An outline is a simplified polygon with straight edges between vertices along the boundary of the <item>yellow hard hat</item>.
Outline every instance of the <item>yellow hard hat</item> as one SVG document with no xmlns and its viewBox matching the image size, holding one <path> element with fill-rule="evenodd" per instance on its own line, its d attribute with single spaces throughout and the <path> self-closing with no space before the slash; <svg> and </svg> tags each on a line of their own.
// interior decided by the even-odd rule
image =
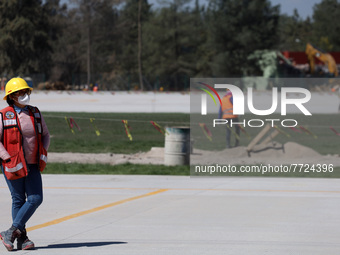
<svg viewBox="0 0 340 255">
<path fill-rule="evenodd" d="M 20 78 L 13 78 L 7 82 L 5 89 L 6 94 L 3 100 L 6 100 L 8 95 L 18 91 L 20 90 L 27 89 L 33 90 L 33 88 L 29 87 L 27 83 L 24 79 Z"/>
</svg>

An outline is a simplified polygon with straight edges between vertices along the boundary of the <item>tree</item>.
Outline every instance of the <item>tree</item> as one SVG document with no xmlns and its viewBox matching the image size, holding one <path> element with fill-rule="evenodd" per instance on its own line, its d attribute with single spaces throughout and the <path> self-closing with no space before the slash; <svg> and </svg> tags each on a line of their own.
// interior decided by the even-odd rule
<svg viewBox="0 0 340 255">
<path fill-rule="evenodd" d="M 86 38 L 86 58 L 85 56 L 86 62 L 87 80 L 86 84 L 89 85 L 91 84 L 91 56 L 92 28 L 92 24 L 91 24 L 94 14 L 96 6 L 100 3 L 100 1 L 86 0 L 74 0 L 73 2 L 77 3 L 78 4 L 79 20 L 80 30 L 82 33 L 83 38 Z"/>
<path fill-rule="evenodd" d="M 95 80 L 92 76 L 93 68 L 98 63 L 94 63 L 94 60 L 99 59 L 95 57 L 99 51 L 97 48 L 95 52 L 93 48 L 94 43 L 98 45 L 98 37 L 102 39 L 103 35 L 99 33 L 103 31 L 103 28 L 96 25 L 105 23 L 104 19 L 108 18 L 108 22 L 112 21 L 115 17 L 115 11 L 114 6 L 120 3 L 122 0 L 73 0 L 72 2 L 76 4 L 75 13 L 73 21 L 77 27 L 80 34 L 80 42 L 79 46 L 82 53 L 82 57 L 84 61 L 81 62 L 86 64 L 86 68 L 82 67 L 82 69 L 86 69 L 87 77 L 86 83 L 89 85 Z M 107 28 L 107 24 L 108 23 L 104 24 L 104 28 Z M 112 19 L 108 16 L 112 14 Z M 111 30 L 115 28 L 110 28 Z"/>
<path fill-rule="evenodd" d="M 59 0 L 53 1 L 47 1 L 44 7 L 47 11 L 49 15 L 49 21 L 50 25 L 49 34 L 49 38 L 50 44 L 52 48 L 52 64 L 50 73 L 49 80 L 54 81 L 62 81 L 70 85 L 72 81 L 72 74 L 79 71 L 79 65 L 77 61 L 79 58 L 78 42 L 79 34 L 76 29 L 72 29 L 73 25 L 74 16 L 74 12 L 68 12 L 66 4 L 61 5 Z"/>
<path fill-rule="evenodd" d="M 115 56 L 117 65 L 119 62 L 119 72 L 127 81 L 124 86 L 129 89 L 132 83 L 136 87 L 138 87 L 143 90 L 145 83 L 145 78 L 143 74 L 143 57 L 142 53 L 144 49 L 143 39 L 144 35 L 144 28 L 143 30 L 144 23 L 148 21 L 150 14 L 150 6 L 147 0 L 128 0 L 121 11 L 119 17 L 118 27 L 120 35 L 118 40 L 120 52 Z"/>
<path fill-rule="evenodd" d="M 337 0 L 324 0 L 320 3 L 315 5 L 313 9 L 314 10 L 313 17 L 314 22 L 313 25 L 313 29 L 315 33 L 314 44 L 322 48 L 327 51 L 340 51 L 340 39 L 339 35 L 340 31 L 340 25 L 338 21 L 338 18 L 340 14 L 340 2 Z"/>
<path fill-rule="evenodd" d="M 210 0 L 207 17 L 209 35 L 208 36 L 210 51 L 214 51 L 214 56 L 210 64 L 211 70 L 211 74 L 218 77 L 233 76 L 237 76 L 249 74 L 253 68 L 252 63 L 248 62 L 247 57 L 256 50 L 263 49 L 271 49 L 277 44 L 277 30 L 279 14 L 279 10 L 278 6 L 272 7 L 268 0 Z"/>
<path fill-rule="evenodd" d="M 142 65 L 142 16 L 142 0 L 138 0 L 138 58 L 138 64 L 139 82 L 141 90 L 144 90 L 143 80 Z"/>
<path fill-rule="evenodd" d="M 42 1 L 36 0 L 28 0 L 24 1 L 16 0 L 5 0 L 0 2 L 0 69 L 4 75 L 12 76 L 15 75 L 24 75 L 37 72 L 42 73 L 49 73 L 51 62 L 51 48 L 49 42 L 49 29 L 50 27 L 47 10 L 43 8 Z"/>
<path fill-rule="evenodd" d="M 92 51 L 93 53 L 91 57 L 92 61 L 93 78 L 95 82 L 99 80 L 102 81 L 101 87 L 104 87 L 104 83 L 110 83 L 110 81 L 116 72 L 116 67 L 119 71 L 119 63 L 115 63 L 115 59 L 120 49 L 119 41 L 121 36 L 122 31 L 119 27 L 119 11 L 116 5 L 117 1 L 116 2 L 108 0 L 109 1 L 103 1 L 97 6 L 96 11 L 92 21 Z"/>
<path fill-rule="evenodd" d="M 162 85 L 171 90 L 176 90 L 183 89 L 189 82 L 189 77 L 193 77 L 197 72 L 197 49 L 199 46 L 198 41 L 201 35 L 197 32 L 197 28 L 202 28 L 200 18 L 197 18 L 189 8 L 185 7 L 188 1 L 173 1 L 169 7 L 164 7 L 153 15 L 145 26 L 145 34 L 148 34 L 144 38 L 145 52 L 144 56 L 145 60 L 145 72 L 153 83 L 157 83 L 161 79 Z"/>
<path fill-rule="evenodd" d="M 306 45 L 309 41 L 313 40 L 313 35 L 312 22 L 308 16 L 306 20 L 302 20 L 295 8 L 293 16 L 283 15 L 280 16 L 278 29 L 279 43 L 277 49 L 281 51 L 305 51 Z"/>
</svg>

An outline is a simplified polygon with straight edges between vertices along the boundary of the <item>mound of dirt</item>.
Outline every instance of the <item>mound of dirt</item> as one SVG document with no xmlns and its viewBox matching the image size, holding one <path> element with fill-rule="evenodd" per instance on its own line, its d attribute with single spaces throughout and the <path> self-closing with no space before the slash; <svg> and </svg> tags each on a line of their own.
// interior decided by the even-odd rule
<svg viewBox="0 0 340 255">
<path fill-rule="evenodd" d="M 54 152 L 48 154 L 48 162 L 73 163 L 96 164 L 107 164 L 114 165 L 127 163 L 138 164 L 163 164 L 164 160 L 164 148 L 153 147 L 150 151 L 146 152 L 142 152 L 134 154 L 124 154 L 102 153 L 52 153 Z"/>
<path fill-rule="evenodd" d="M 190 155 L 190 160 L 192 165 L 199 164 L 205 165 L 212 164 L 218 164 L 249 165 L 265 163 L 268 164 L 289 164 L 298 163 L 321 164 L 332 164 L 335 166 L 340 166 L 340 159 L 339 155 L 325 156 L 321 155 L 309 147 L 303 146 L 294 142 L 289 142 L 283 145 L 279 143 L 272 143 L 265 146 L 255 146 L 253 150 L 248 154 L 246 147 L 239 147 L 217 151 L 207 151 L 196 149 L 193 150 L 193 154 Z M 139 164 L 164 164 L 164 147 L 152 147 L 150 151 L 132 154 L 92 153 L 49 153 L 48 158 L 49 162 L 77 163 L 96 164 L 109 164 L 114 165 L 126 163 Z"/>
<path fill-rule="evenodd" d="M 204 165 L 213 164 L 222 164 L 243 165 L 260 164 L 262 163 L 279 165 L 282 164 L 304 163 L 317 164 L 329 164 L 340 165 L 340 159 L 339 155 L 328 156 L 324 156 L 312 149 L 294 142 L 288 142 L 284 145 L 274 142 L 265 146 L 261 145 L 255 146 L 248 154 L 246 147 L 241 146 L 235 148 L 227 149 L 220 151 L 212 151 L 194 150 L 194 152 L 191 156 L 191 164 L 200 164 Z"/>
<path fill-rule="evenodd" d="M 314 157 L 319 157 L 322 155 L 310 148 L 299 144 L 294 142 L 287 142 L 284 146 L 285 151 L 284 156 L 287 158 L 293 159 L 300 158 L 309 157 L 307 158 Z"/>
</svg>

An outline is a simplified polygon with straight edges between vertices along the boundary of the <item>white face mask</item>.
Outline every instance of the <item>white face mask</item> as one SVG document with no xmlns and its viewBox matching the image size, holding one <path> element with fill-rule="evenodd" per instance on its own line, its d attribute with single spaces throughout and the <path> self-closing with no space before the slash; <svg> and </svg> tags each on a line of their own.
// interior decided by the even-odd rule
<svg viewBox="0 0 340 255">
<path fill-rule="evenodd" d="M 28 105 L 30 100 L 30 95 L 26 94 L 22 96 L 19 96 L 18 99 L 18 103 L 22 105 Z"/>
</svg>

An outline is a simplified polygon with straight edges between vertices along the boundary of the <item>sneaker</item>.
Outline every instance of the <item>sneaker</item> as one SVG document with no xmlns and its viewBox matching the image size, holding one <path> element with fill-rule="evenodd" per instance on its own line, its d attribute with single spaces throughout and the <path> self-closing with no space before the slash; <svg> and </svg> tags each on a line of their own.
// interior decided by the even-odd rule
<svg viewBox="0 0 340 255">
<path fill-rule="evenodd" d="M 17 238 L 17 249 L 20 250 L 25 250 L 34 249 L 35 245 L 34 244 L 31 240 L 28 239 L 26 229 L 24 229 L 21 234 L 21 236 Z"/>
<path fill-rule="evenodd" d="M 13 226 L 11 228 L 6 231 L 1 232 L 0 234 L 0 238 L 1 238 L 4 245 L 8 251 L 12 251 L 14 247 L 13 242 L 14 244 L 15 238 L 16 240 L 19 236 L 20 238 L 21 233 L 19 229 Z"/>
</svg>

